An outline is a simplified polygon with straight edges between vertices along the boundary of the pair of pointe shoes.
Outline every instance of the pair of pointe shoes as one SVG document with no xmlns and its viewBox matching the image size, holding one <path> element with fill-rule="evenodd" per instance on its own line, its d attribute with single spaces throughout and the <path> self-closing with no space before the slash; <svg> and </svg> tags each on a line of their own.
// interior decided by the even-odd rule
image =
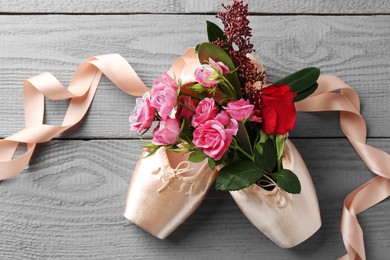
<svg viewBox="0 0 390 260">
<path fill-rule="evenodd" d="M 194 212 L 203 200 L 216 179 L 218 172 L 209 168 L 206 160 L 200 163 L 189 163 L 187 154 L 170 152 L 161 147 L 154 155 L 139 160 L 133 174 L 129 189 L 125 212 L 125 217 L 135 224 L 158 238 L 163 239 L 170 234 Z M 321 221 L 317 197 L 310 175 L 299 153 L 289 139 L 286 143 L 283 158 L 283 168 L 292 170 L 299 178 L 302 188 L 300 194 L 289 194 L 277 187 L 270 191 L 255 184 L 241 190 L 230 192 L 238 206 L 250 221 L 269 238 L 281 247 L 288 248 L 298 245 L 316 232 L 321 227 Z"/>
</svg>

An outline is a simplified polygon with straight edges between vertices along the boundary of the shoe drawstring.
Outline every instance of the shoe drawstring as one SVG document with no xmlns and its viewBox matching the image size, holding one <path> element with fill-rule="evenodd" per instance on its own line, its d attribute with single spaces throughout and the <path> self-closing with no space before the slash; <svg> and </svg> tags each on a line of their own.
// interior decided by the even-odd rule
<svg viewBox="0 0 390 260">
<path fill-rule="evenodd" d="M 192 171 L 193 169 L 194 168 L 190 168 L 190 162 L 188 161 L 183 161 L 179 163 L 175 169 L 169 169 L 168 171 L 164 172 L 163 176 L 169 175 L 169 176 L 166 181 L 158 190 L 159 193 L 165 189 L 171 182 L 174 178 L 175 179 L 182 176 L 181 175 L 189 171 Z"/>
</svg>

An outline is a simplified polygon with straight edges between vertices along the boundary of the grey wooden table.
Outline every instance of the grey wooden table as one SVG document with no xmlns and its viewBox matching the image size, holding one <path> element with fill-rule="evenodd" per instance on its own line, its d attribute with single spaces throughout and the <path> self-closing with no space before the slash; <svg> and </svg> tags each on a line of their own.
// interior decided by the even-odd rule
<svg viewBox="0 0 390 260">
<path fill-rule="evenodd" d="M 104 78 L 87 117 L 83 122 L 53 141 L 39 146 L 29 168 L 20 175 L 0 183 L 0 259 L 279 259 L 335 259 L 345 253 L 339 227 L 343 197 L 372 176 L 340 131 L 337 113 L 300 114 L 292 138 L 307 164 L 316 187 L 320 203 L 323 226 L 315 235 L 301 245 L 291 249 L 280 249 L 250 224 L 227 193 L 212 191 L 197 211 L 168 239 L 161 241 L 144 232 L 126 220 L 123 215 L 127 187 L 140 150 L 140 142 L 128 137 L 128 116 L 135 103 L 135 99 L 124 94 Z M 198 0 L 129 1 L 125 0 L 46 1 L 40 0 L 0 0 L 0 138 L 5 137 L 24 127 L 22 80 L 44 71 L 50 71 L 66 84 L 77 65 L 92 55 L 118 52 L 130 62 L 143 80 L 149 84 L 172 64 L 177 57 L 189 47 L 206 40 L 205 19 L 212 19 L 222 1 Z M 256 54 L 264 63 L 271 81 L 303 67 L 318 66 L 324 72 L 338 75 L 357 90 L 362 99 L 362 113 L 368 124 L 368 143 L 390 152 L 390 2 L 386 0 L 315 0 L 311 1 L 297 0 L 252 0 L 250 8 Z M 390 203 L 386 201 L 359 215 L 364 232 L 368 259 L 388 259 L 390 254 Z M 48 102 L 46 123 L 60 124 L 68 102 Z"/>
</svg>

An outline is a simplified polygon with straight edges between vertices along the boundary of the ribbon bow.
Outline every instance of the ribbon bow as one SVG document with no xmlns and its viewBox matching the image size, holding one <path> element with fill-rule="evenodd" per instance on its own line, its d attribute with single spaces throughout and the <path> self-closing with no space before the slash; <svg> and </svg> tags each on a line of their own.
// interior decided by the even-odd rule
<svg viewBox="0 0 390 260">
<path fill-rule="evenodd" d="M 273 187 L 274 187 L 272 191 L 268 193 L 262 193 L 262 195 L 267 196 L 272 196 L 276 194 L 276 201 L 274 200 L 275 205 L 279 208 L 283 208 L 287 206 L 290 199 L 290 198 L 286 191 L 285 191 L 278 186 L 276 183 L 274 183 L 276 182 L 266 175 L 263 176 L 267 178 L 266 180 L 263 179 L 258 182 L 258 183 L 262 188 Z"/>
<path fill-rule="evenodd" d="M 183 174 L 189 171 L 193 170 L 193 168 L 190 168 L 190 162 L 188 161 L 183 161 L 179 163 L 175 169 L 171 169 L 165 172 L 164 172 L 163 176 L 169 175 L 169 176 L 164 184 L 158 190 L 159 193 L 165 189 L 171 182 L 173 180 L 179 178 L 181 178 Z M 185 169 L 180 167 L 184 165 L 186 165 Z"/>
</svg>

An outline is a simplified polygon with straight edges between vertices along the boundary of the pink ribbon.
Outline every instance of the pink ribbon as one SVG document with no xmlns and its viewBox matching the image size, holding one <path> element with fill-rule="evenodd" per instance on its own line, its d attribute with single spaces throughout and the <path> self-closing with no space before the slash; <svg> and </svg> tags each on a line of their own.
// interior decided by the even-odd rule
<svg viewBox="0 0 390 260">
<path fill-rule="evenodd" d="M 385 199 L 390 195 L 390 155 L 378 149 L 366 144 L 366 125 L 364 120 L 360 113 L 360 102 L 358 93 L 340 79 L 334 76 L 320 76 L 318 82 L 319 86 L 316 92 L 308 98 L 296 104 L 297 111 L 310 112 L 333 111 L 340 111 L 340 121 L 341 129 L 358 153 L 368 168 L 378 176 L 367 182 L 349 194 L 344 201 L 341 223 L 341 230 L 344 243 L 348 254 L 339 259 L 366 259 L 363 236 L 363 232 L 358 222 L 356 215 Z M 338 89 L 340 92 L 333 92 Z"/>
<path fill-rule="evenodd" d="M 129 95 L 140 96 L 145 92 L 149 90 L 125 59 L 117 54 L 110 54 L 90 58 L 78 67 L 67 89 L 52 75 L 47 72 L 31 78 L 24 82 L 24 89 L 26 128 L 0 141 L 0 180 L 10 178 L 20 173 L 28 164 L 37 144 L 48 141 L 75 125 L 83 118 L 91 104 L 102 74 L 106 75 L 112 82 Z M 385 199 L 390 195 L 390 155 L 380 150 L 366 144 L 366 124 L 360 113 L 360 103 L 358 95 L 353 89 L 338 78 L 333 76 L 320 76 L 318 89 L 312 96 L 296 104 L 297 111 L 309 112 L 332 111 L 340 111 L 340 122 L 342 130 L 367 166 L 371 171 L 378 175 L 349 194 L 345 199 L 341 223 L 341 230 L 347 253 L 342 259 L 366 259 L 364 247 L 363 234 L 356 215 Z M 58 126 L 43 124 L 45 96 L 51 100 L 70 99 L 70 103 L 62 124 Z M 171 72 L 180 78 L 186 83 L 193 81 L 193 71 L 198 64 L 197 57 L 191 48 L 170 68 Z M 16 158 L 13 157 L 17 148 L 20 143 L 27 143 L 27 151 Z M 333 91 L 341 90 L 337 93 Z"/>
<path fill-rule="evenodd" d="M 24 103 L 26 128 L 0 141 L 0 180 L 6 179 L 15 176 L 22 171 L 27 166 L 34 151 L 37 143 L 47 142 L 78 123 L 84 116 L 87 112 L 91 104 L 101 77 L 103 73 L 115 84 L 122 90 L 130 95 L 140 95 L 149 90 L 141 80 L 126 60 L 118 54 L 109 54 L 100 56 L 92 57 L 78 67 L 67 89 L 51 74 L 47 72 L 41 74 L 24 81 Z M 52 125 L 43 124 L 44 112 L 44 100 L 45 96 L 52 100 L 71 99 L 67 112 L 61 125 L 56 126 Z M 13 159 L 13 157 L 19 144 L 27 143 L 27 151 L 18 157 Z"/>
<path fill-rule="evenodd" d="M 118 54 L 109 54 L 89 58 L 87 61 L 79 65 L 74 74 L 68 88 L 64 87 L 51 73 L 45 72 L 24 81 L 24 103 L 26 128 L 0 141 L 0 180 L 10 178 L 17 175 L 27 166 L 34 151 L 37 143 L 47 142 L 70 128 L 79 122 L 86 114 L 91 104 L 101 77 L 103 73 L 117 86 L 129 95 L 137 96 L 141 96 L 149 90 L 136 73 L 129 63 L 123 57 Z M 54 100 L 70 99 L 70 103 L 63 121 L 62 125 L 53 125 L 43 124 L 44 112 L 44 97 Z M 194 71 L 199 62 L 193 48 L 189 48 L 176 62 L 170 69 L 170 73 L 179 77 L 182 79 L 183 84 L 190 82 L 194 76 L 188 71 Z M 13 158 L 17 148 L 22 143 L 27 144 L 27 151 L 16 158 Z"/>
</svg>

